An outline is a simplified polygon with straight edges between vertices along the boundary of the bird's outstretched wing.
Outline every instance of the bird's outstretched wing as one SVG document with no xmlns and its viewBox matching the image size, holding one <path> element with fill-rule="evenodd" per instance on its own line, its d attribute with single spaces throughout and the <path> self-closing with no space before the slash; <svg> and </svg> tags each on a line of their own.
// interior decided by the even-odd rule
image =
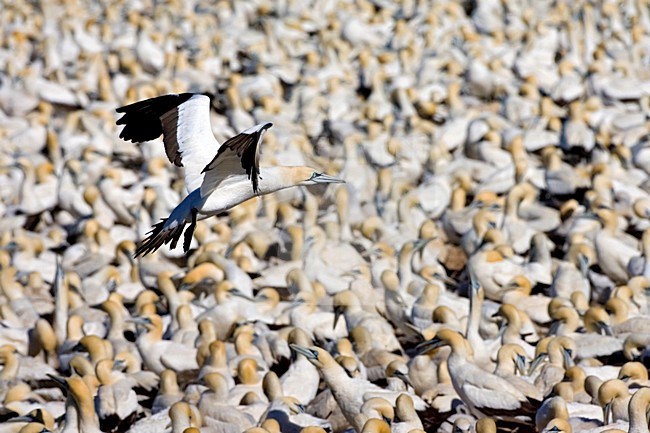
<svg viewBox="0 0 650 433">
<path fill-rule="evenodd" d="M 116 112 L 124 114 L 117 121 L 117 125 L 125 125 L 119 136 L 126 141 L 141 142 L 152 140 L 158 137 L 162 134 L 167 158 L 176 166 L 185 168 L 185 178 L 187 190 L 192 191 L 201 185 L 203 176 L 202 171 L 206 162 L 213 156 L 219 145 L 212 132 L 210 121 L 210 98 L 203 94 L 181 93 L 183 94 L 170 94 L 141 101 L 118 108 Z"/>
<path fill-rule="evenodd" d="M 249 180 L 251 180 L 253 191 L 256 195 L 259 191 L 259 146 L 265 131 L 271 127 L 272 123 L 266 122 L 247 129 L 223 143 L 210 163 L 206 165 L 202 172 L 206 174 L 201 187 L 201 195 L 205 197 L 215 190 L 221 182 L 229 176 L 246 174 Z"/>
</svg>

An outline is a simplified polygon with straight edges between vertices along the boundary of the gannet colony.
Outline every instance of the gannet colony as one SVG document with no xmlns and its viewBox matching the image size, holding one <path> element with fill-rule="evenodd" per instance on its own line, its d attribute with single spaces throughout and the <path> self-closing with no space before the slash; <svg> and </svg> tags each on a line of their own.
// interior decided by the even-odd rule
<svg viewBox="0 0 650 433">
<path fill-rule="evenodd" d="M 0 0 L 0 433 L 342 433 L 649 432 L 650 367 L 650 2 L 646 0 L 44 0 Z"/>
</svg>

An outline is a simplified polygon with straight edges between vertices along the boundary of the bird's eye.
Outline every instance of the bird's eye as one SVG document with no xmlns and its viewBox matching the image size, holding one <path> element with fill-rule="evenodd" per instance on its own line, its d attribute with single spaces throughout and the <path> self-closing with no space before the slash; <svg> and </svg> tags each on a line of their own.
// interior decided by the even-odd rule
<svg viewBox="0 0 650 433">
<path fill-rule="evenodd" d="M 308 179 L 311 180 L 312 180 L 319 176 L 319 173 L 317 172 L 313 172 L 310 178 Z"/>
<path fill-rule="evenodd" d="M 317 360 L 318 356 L 318 352 L 314 350 L 311 351 L 311 352 L 315 359 L 316 358 Z"/>
</svg>

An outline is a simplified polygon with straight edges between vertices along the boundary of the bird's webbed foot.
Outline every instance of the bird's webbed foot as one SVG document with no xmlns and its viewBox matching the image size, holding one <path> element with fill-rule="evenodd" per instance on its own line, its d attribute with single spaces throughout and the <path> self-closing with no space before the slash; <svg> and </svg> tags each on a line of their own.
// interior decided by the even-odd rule
<svg viewBox="0 0 650 433">
<path fill-rule="evenodd" d="M 189 226 L 186 230 L 184 234 L 184 242 L 183 246 L 184 252 L 188 252 L 196 225 L 197 213 L 199 212 L 193 208 L 191 212 L 192 218 L 191 224 Z"/>
</svg>

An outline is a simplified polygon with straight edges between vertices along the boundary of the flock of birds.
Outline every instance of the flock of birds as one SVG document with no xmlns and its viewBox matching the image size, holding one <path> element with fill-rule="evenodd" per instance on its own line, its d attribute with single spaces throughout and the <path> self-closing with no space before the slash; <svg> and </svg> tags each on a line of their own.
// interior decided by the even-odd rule
<svg viewBox="0 0 650 433">
<path fill-rule="evenodd" d="M 83 432 L 261 433 L 386 432 L 648 432 L 650 341 L 650 3 L 646 0 L 562 1 L 285 0 L 64 2 L 4 2 L 0 15 L 0 433 Z"/>
</svg>

